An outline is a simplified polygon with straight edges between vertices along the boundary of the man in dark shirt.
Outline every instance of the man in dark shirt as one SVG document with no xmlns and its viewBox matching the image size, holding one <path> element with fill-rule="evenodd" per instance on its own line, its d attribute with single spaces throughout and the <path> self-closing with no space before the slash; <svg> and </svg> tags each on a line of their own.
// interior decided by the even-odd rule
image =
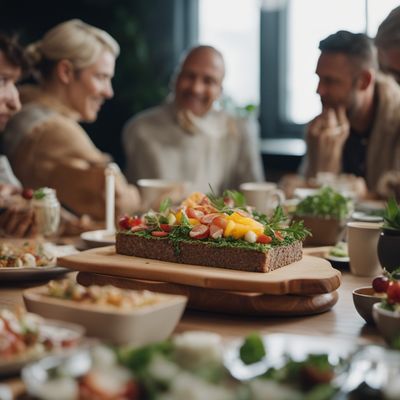
<svg viewBox="0 0 400 400">
<path fill-rule="evenodd" d="M 345 31 L 340 31 L 321 41 L 319 47 L 321 51 L 316 70 L 319 80 L 317 91 L 321 99 L 323 110 L 308 126 L 306 135 L 307 151 L 304 170 L 307 178 L 316 176 L 318 172 L 347 173 L 363 177 L 366 181 L 369 191 L 386 196 L 390 194 L 381 189 L 386 176 L 400 171 L 399 159 L 400 141 L 400 89 L 392 79 L 378 74 L 376 50 L 371 40 L 365 34 L 356 34 Z"/>
</svg>

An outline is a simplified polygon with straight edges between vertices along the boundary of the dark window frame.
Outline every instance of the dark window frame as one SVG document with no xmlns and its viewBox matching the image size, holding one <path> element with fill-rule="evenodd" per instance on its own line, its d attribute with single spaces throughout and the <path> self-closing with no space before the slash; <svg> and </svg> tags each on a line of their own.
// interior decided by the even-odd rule
<svg viewBox="0 0 400 400">
<path fill-rule="evenodd" d="M 287 74 L 287 22 L 288 16 L 287 7 L 282 7 L 281 9 L 272 11 L 268 10 L 261 10 L 260 33 L 260 111 L 261 137 L 266 138 L 303 138 L 305 124 L 298 124 L 291 122 L 287 119 L 285 109 L 286 85 L 286 81 L 284 78 Z"/>
</svg>

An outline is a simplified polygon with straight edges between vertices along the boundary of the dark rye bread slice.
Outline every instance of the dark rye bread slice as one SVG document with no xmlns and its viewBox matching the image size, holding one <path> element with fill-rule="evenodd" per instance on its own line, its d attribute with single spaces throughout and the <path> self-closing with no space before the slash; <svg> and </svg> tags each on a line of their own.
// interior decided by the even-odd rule
<svg viewBox="0 0 400 400">
<path fill-rule="evenodd" d="M 254 272 L 268 272 L 302 259 L 302 241 L 297 241 L 290 245 L 277 246 L 272 248 L 265 252 L 255 250 L 227 247 L 215 247 L 205 244 L 201 241 L 185 242 L 179 242 L 179 254 L 175 254 L 173 245 L 171 241 L 167 239 L 153 239 L 136 236 L 131 234 L 117 233 L 116 240 L 116 251 L 118 254 L 178 263 L 199 265 L 231 269 Z"/>
</svg>

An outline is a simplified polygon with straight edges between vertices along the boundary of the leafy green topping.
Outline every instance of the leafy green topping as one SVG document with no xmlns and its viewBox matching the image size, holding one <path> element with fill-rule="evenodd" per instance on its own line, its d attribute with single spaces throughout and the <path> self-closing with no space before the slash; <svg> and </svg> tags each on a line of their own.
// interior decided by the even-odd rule
<svg viewBox="0 0 400 400">
<path fill-rule="evenodd" d="M 350 211 L 350 200 L 335 191 L 330 187 L 326 186 L 319 190 L 315 195 L 309 196 L 302 200 L 297 206 L 295 213 L 297 215 L 305 215 L 335 218 L 341 220 L 346 218 Z"/>
<path fill-rule="evenodd" d="M 245 198 L 243 194 L 237 191 L 233 191 L 229 190 L 224 191 L 222 196 L 218 196 L 215 194 L 210 185 L 211 192 L 207 194 L 207 196 L 213 206 L 220 212 L 225 213 L 229 215 L 233 213 L 232 208 L 238 208 L 245 209 L 246 205 Z"/>
<path fill-rule="evenodd" d="M 171 208 L 172 202 L 173 201 L 169 198 L 165 198 L 161 203 L 159 208 L 159 212 L 162 213 L 166 212 L 167 211 Z"/>
<path fill-rule="evenodd" d="M 393 197 L 388 200 L 385 210 L 384 211 L 383 219 L 384 217 L 384 228 L 386 228 L 396 230 L 400 230 L 400 208 L 395 199 Z"/>
<path fill-rule="evenodd" d="M 44 188 L 40 188 L 36 190 L 35 190 L 33 194 L 33 198 L 36 200 L 40 200 L 44 198 L 46 195 Z"/>
<path fill-rule="evenodd" d="M 244 342 L 240 348 L 239 352 L 241 360 L 246 364 L 252 364 L 257 362 L 261 360 L 266 354 L 266 352 L 262 338 L 258 333 L 251 333 L 245 338 Z"/>
<path fill-rule="evenodd" d="M 264 233 L 269 236 L 273 238 L 272 245 L 278 244 L 279 240 L 276 237 L 275 232 L 285 232 L 284 239 L 287 244 L 291 243 L 295 240 L 303 240 L 309 235 L 311 235 L 311 233 L 304 225 L 303 221 L 294 221 L 289 225 L 287 224 L 288 218 L 284 213 L 282 207 L 278 206 L 270 219 L 264 214 L 258 213 L 255 211 L 253 211 L 253 215 L 256 220 L 262 223 L 265 227 Z"/>
</svg>

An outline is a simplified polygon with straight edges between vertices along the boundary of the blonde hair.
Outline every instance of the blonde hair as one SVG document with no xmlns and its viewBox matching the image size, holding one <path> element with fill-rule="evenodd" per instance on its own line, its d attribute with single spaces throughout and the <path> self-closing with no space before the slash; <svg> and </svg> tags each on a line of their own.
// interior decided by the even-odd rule
<svg viewBox="0 0 400 400">
<path fill-rule="evenodd" d="M 74 19 L 58 24 L 46 33 L 42 39 L 28 46 L 26 50 L 28 56 L 31 61 L 36 77 L 40 80 L 46 80 L 50 77 L 54 67 L 58 61 L 65 59 L 69 60 L 75 69 L 79 70 L 93 64 L 104 49 L 109 50 L 116 58 L 119 54 L 120 50 L 118 43 L 105 31 L 90 25 L 78 19 Z"/>
</svg>

